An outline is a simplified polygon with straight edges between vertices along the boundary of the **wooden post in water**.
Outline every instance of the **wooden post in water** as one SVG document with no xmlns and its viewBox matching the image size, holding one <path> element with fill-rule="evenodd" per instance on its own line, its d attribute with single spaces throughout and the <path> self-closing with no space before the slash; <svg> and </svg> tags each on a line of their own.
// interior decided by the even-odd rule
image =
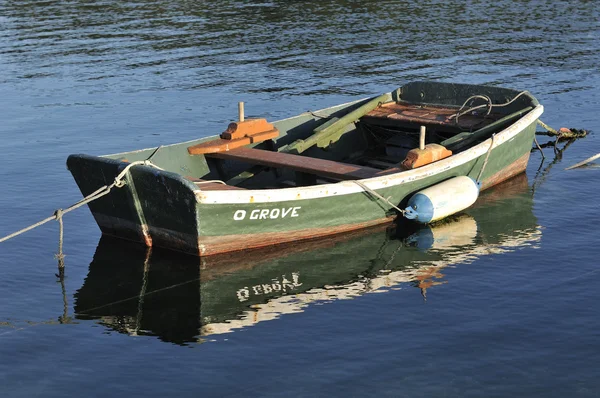
<svg viewBox="0 0 600 398">
<path fill-rule="evenodd" d="M 238 107 L 239 121 L 242 122 L 243 122 L 245 118 L 244 113 L 244 102 L 240 102 L 238 103 Z"/>
<path fill-rule="evenodd" d="M 419 148 L 420 150 L 424 150 L 425 149 L 425 145 L 426 127 L 424 126 L 420 126 L 420 135 Z"/>
</svg>

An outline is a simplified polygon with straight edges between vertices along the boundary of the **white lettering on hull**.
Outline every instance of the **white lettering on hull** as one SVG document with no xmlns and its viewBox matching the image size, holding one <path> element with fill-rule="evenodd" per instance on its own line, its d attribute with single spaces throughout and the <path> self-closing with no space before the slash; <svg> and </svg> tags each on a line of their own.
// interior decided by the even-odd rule
<svg viewBox="0 0 600 398">
<path fill-rule="evenodd" d="M 287 217 L 291 218 L 300 217 L 299 210 L 302 208 L 299 206 L 297 207 L 282 208 L 266 209 L 255 209 L 251 211 L 248 217 L 247 216 L 248 214 L 246 210 L 236 210 L 234 213 L 233 218 L 235 221 L 239 221 L 247 219 L 252 220 L 282 219 Z"/>
<path fill-rule="evenodd" d="M 234 214 L 233 219 L 237 221 L 239 220 L 243 220 L 246 216 L 246 211 L 244 210 L 237 210 Z"/>
</svg>

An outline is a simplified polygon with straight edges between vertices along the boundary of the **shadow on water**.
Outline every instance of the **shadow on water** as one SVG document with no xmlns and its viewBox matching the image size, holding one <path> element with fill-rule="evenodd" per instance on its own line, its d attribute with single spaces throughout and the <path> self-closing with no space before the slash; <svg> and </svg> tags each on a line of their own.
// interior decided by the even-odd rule
<svg viewBox="0 0 600 398">
<path fill-rule="evenodd" d="M 537 244 L 541 238 L 541 230 L 532 211 L 532 193 L 524 174 L 481 195 L 476 205 L 464 213 L 433 226 L 407 228 L 399 226 L 375 228 L 324 240 L 251 252 L 210 257 L 201 259 L 164 250 L 147 250 L 142 246 L 107 237 L 101 238 L 84 284 L 75 295 L 75 311 L 77 320 L 94 320 L 112 330 L 131 335 L 154 335 L 165 341 L 180 344 L 202 341 L 204 336 L 228 332 L 264 321 L 276 319 L 285 314 L 301 312 L 312 304 L 357 297 L 370 292 L 409 287 L 419 289 L 423 299 L 435 293 L 435 286 L 445 283 L 444 267 L 473 262 L 478 258 Z"/>
</svg>

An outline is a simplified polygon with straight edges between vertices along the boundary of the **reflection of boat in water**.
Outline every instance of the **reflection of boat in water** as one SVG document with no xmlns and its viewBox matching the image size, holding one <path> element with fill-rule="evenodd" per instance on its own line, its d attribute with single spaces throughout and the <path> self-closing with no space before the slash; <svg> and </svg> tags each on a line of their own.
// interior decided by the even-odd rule
<svg viewBox="0 0 600 398">
<path fill-rule="evenodd" d="M 75 311 L 79 319 L 95 319 L 105 326 L 123 333 L 158 335 L 162 340 L 180 343 L 196 341 L 199 336 L 227 332 L 289 313 L 299 312 L 312 303 L 351 298 L 370 292 L 398 288 L 404 283 L 417 287 L 425 295 L 428 288 L 444 282 L 440 271 L 446 266 L 470 262 L 482 256 L 510 251 L 520 247 L 535 245 L 541 239 L 541 231 L 532 212 L 532 201 L 525 174 L 483 194 L 475 205 L 465 213 L 431 226 L 416 226 L 404 236 L 398 236 L 394 229 L 381 227 L 331 239 L 244 253 L 210 257 L 205 259 L 159 250 L 148 252 L 144 247 L 105 237 L 101 239 L 84 284 L 76 294 Z"/>
</svg>

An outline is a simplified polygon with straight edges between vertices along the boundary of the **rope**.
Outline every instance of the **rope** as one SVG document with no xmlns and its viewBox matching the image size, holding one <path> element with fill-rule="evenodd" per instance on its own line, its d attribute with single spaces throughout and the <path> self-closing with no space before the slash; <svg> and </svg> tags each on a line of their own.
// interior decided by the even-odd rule
<svg viewBox="0 0 600 398">
<path fill-rule="evenodd" d="M 379 199 L 385 202 L 400 213 L 400 214 L 404 215 L 405 211 L 401 209 L 388 200 L 389 199 L 382 196 L 361 182 L 356 180 L 349 180 L 349 181 L 354 183 L 361 187 L 363 190 L 369 193 Z"/>
<path fill-rule="evenodd" d="M 547 130 L 547 131 L 556 135 L 559 134 L 558 131 L 549 126 L 539 119 L 538 118 L 537 123 L 540 125 Z"/>
<path fill-rule="evenodd" d="M 65 257 L 62 253 L 63 229 L 62 219 L 63 215 L 100 198 L 108 194 L 115 187 L 120 188 L 126 185 L 124 178 L 131 168 L 138 165 L 150 166 L 162 170 L 163 169 L 153 164 L 150 160 L 161 147 L 158 147 L 147 160 L 140 161 L 136 161 L 128 164 L 115 178 L 114 182 L 109 185 L 105 185 L 79 201 L 63 210 L 64 209 L 59 209 L 51 216 L 31 225 L 6 236 L 0 239 L 0 243 L 8 240 L 54 220 L 59 221 L 60 228 L 59 251 L 56 258 L 60 259 Z"/>
<path fill-rule="evenodd" d="M 542 158 L 543 159 L 545 159 L 545 157 L 542 149 L 538 141 L 536 136 L 534 136 L 534 141 L 536 145 L 538 150 L 540 151 Z"/>
<path fill-rule="evenodd" d="M 138 335 L 141 325 L 143 310 L 144 296 L 145 298 L 147 287 L 148 282 L 149 266 L 149 261 L 151 257 L 152 247 L 146 249 L 146 254 L 143 268 L 143 272 L 142 285 L 139 295 L 138 301 L 138 305 L 136 317 L 136 324 L 134 332 L 134 335 Z"/>
<path fill-rule="evenodd" d="M 59 223 L 59 242 L 58 253 L 54 256 L 58 260 L 59 274 L 60 270 L 64 268 L 64 260 L 63 247 L 64 227 L 62 217 L 64 213 L 62 209 L 58 209 L 54 214 Z"/>
<path fill-rule="evenodd" d="M 480 184 L 482 175 L 487 165 L 490 154 L 494 145 L 495 134 L 493 134 L 491 138 L 491 143 L 488 149 L 484 163 L 480 171 L 476 181 L 478 185 Z"/>
<path fill-rule="evenodd" d="M 224 185 L 227 185 L 224 181 L 220 180 L 208 180 L 204 181 L 194 181 L 194 184 L 199 185 L 203 184 L 216 183 Z"/>
<path fill-rule="evenodd" d="M 527 91 L 522 91 L 511 100 L 505 103 L 501 104 L 493 104 L 491 98 L 485 95 L 475 95 L 468 98 L 459 109 L 457 113 L 449 117 L 451 118 L 453 117 L 455 118 L 455 122 L 458 126 L 458 121 L 459 117 L 466 114 L 481 108 L 489 106 L 486 116 L 491 113 L 492 108 L 499 107 L 504 107 L 509 105 L 521 96 L 528 93 Z M 467 104 L 471 100 L 477 98 L 486 99 L 486 104 L 476 106 L 468 109 L 462 112 L 461 111 Z"/>
<path fill-rule="evenodd" d="M 588 131 L 584 129 L 571 128 L 567 128 L 563 127 L 558 130 L 551 127 L 539 119 L 538 118 L 537 123 L 545 129 L 547 130 L 546 132 L 538 131 L 537 130 L 536 135 L 543 135 L 553 137 L 557 137 L 557 141 L 563 139 L 573 139 L 582 138 L 588 135 Z"/>
</svg>

